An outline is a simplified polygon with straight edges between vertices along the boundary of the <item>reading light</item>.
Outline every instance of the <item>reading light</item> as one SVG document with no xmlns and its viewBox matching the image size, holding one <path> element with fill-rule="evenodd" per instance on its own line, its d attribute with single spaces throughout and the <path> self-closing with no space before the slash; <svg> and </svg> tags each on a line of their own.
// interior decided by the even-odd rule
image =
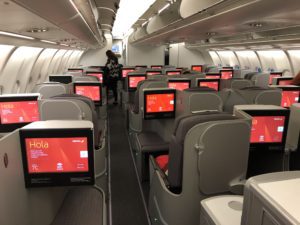
<svg viewBox="0 0 300 225">
<path fill-rule="evenodd" d="M 46 28 L 34 28 L 27 30 L 27 32 L 34 33 L 39 33 L 46 32 L 50 29 Z"/>
<path fill-rule="evenodd" d="M 58 44 L 56 42 L 45 40 L 39 40 L 42 42 L 52 44 Z"/>
<path fill-rule="evenodd" d="M 34 40 L 35 38 L 23 35 L 12 33 L 8 32 L 0 31 L 0 35 L 2 35 L 14 37 L 21 38 L 25 39 Z"/>
<path fill-rule="evenodd" d="M 170 5 L 170 3 L 167 4 L 162 8 L 158 11 L 158 14 L 162 13 L 163 11 L 167 9 Z"/>
</svg>

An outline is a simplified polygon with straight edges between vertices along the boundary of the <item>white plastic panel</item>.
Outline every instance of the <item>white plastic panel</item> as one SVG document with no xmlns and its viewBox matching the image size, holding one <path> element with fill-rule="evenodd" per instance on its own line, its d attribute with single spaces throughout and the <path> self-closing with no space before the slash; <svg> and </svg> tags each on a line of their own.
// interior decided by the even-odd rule
<svg viewBox="0 0 300 225">
<path fill-rule="evenodd" d="M 25 92 L 26 86 L 31 73 L 32 68 L 37 58 L 42 50 L 41 48 L 25 47 L 20 47 L 16 49 L 7 62 L 2 72 L 0 79 L 0 85 L 3 85 L 3 93 L 18 93 Z"/>
<path fill-rule="evenodd" d="M 219 56 L 221 60 L 222 64 L 222 66 L 233 66 L 231 67 L 239 66 L 239 63 L 234 52 L 230 51 L 218 51 L 217 53 Z"/>
<path fill-rule="evenodd" d="M 289 50 L 288 53 L 290 57 L 292 63 L 294 74 L 292 75 L 298 74 L 300 71 L 300 50 Z"/>
<path fill-rule="evenodd" d="M 9 45 L 0 45 L 0 73 L 2 70 L 2 69 L 6 62 L 8 58 L 12 52 L 14 50 L 15 46 Z M 1 77 L 1 74 L 0 75 Z"/>
<path fill-rule="evenodd" d="M 215 51 L 209 51 L 209 53 L 213 61 L 214 65 L 218 66 L 219 64 L 221 67 L 222 63 L 218 55 Z"/>
<path fill-rule="evenodd" d="M 246 50 L 248 51 L 236 51 L 236 54 L 238 58 L 240 63 L 241 69 L 249 69 L 255 71 L 257 71 L 258 68 L 261 68 L 260 62 L 257 56 L 254 51 L 250 51 Z"/>
<path fill-rule="evenodd" d="M 53 73 L 54 74 L 60 73 L 59 72 L 59 66 L 63 58 L 67 51 L 68 50 L 64 50 L 62 49 L 58 51 L 52 61 L 50 65 L 49 72 Z"/>
<path fill-rule="evenodd" d="M 289 62 L 288 58 L 284 51 L 280 50 L 268 50 L 266 51 L 257 51 L 261 61 L 263 71 L 271 71 L 269 70 L 282 71 L 287 70 L 290 71 L 284 74 L 286 75 L 291 75 L 291 66 Z"/>
<path fill-rule="evenodd" d="M 77 51 L 77 53 L 76 57 L 74 61 L 73 67 L 75 67 L 81 64 L 79 64 L 82 54 L 83 54 L 83 51 Z"/>
<path fill-rule="evenodd" d="M 45 49 L 39 56 L 35 63 L 31 73 L 31 75 L 28 80 L 28 82 L 26 86 L 26 92 L 31 92 L 31 91 L 35 85 L 44 82 L 48 74 L 48 68 L 51 61 L 53 57 L 57 51 L 57 49 Z"/>
<path fill-rule="evenodd" d="M 182 0 L 180 7 L 180 13 L 183 18 L 185 18 L 197 13 L 220 2 L 225 1 L 223 0 L 186 0 Z"/>
<path fill-rule="evenodd" d="M 57 70 L 58 73 L 62 73 L 67 70 L 67 63 L 73 52 L 73 50 L 68 50 L 70 51 L 67 51 L 63 57 Z"/>
<path fill-rule="evenodd" d="M 202 55 L 200 51 L 193 49 L 188 49 L 186 48 L 184 43 L 180 43 L 178 44 L 174 44 L 170 45 L 170 65 L 173 65 L 179 67 L 185 67 L 190 68 L 191 66 L 192 65 L 205 64 L 205 62 Z"/>
</svg>

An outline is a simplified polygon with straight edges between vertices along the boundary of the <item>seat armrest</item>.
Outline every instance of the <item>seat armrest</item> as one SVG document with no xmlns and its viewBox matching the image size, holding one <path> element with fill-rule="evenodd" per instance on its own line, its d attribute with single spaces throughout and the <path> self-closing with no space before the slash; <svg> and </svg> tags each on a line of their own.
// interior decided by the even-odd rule
<svg viewBox="0 0 300 225">
<path fill-rule="evenodd" d="M 170 186 L 167 175 L 162 171 L 156 162 L 155 158 L 151 155 L 149 157 L 150 165 L 151 163 L 152 167 L 154 170 L 159 172 L 159 174 L 163 181 L 165 185 L 169 190 L 170 188 Z"/>
</svg>

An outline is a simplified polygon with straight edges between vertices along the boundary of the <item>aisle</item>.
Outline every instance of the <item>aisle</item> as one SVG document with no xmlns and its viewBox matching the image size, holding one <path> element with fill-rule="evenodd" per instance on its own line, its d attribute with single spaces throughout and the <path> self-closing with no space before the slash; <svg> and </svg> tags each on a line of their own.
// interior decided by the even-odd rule
<svg viewBox="0 0 300 225">
<path fill-rule="evenodd" d="M 111 196 L 112 220 L 112 225 L 148 225 L 148 221 L 139 186 L 133 162 L 128 141 L 124 122 L 125 118 L 120 106 L 109 105 L 108 110 L 109 122 L 110 152 Z"/>
</svg>

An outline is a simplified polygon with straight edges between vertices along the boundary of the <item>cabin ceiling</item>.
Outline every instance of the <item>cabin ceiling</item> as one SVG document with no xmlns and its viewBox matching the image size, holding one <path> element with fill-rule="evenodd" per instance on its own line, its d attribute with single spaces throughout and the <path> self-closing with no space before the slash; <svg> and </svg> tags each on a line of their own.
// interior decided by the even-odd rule
<svg viewBox="0 0 300 225">
<path fill-rule="evenodd" d="M 48 47 L 52 45 L 48 43 L 41 43 L 40 40 L 45 40 L 53 42 L 52 44 L 57 44 L 56 48 L 61 44 L 66 48 L 78 48 L 82 49 L 89 48 L 100 48 L 105 46 L 106 42 L 104 34 L 110 34 L 114 21 L 115 15 L 118 9 L 119 0 L 32 0 L 0 0 L 0 31 L 9 32 L 29 36 L 35 38 L 35 40 L 29 41 L 28 45 L 35 46 Z M 15 45 L 24 44 L 25 41 L 12 38 Z M 9 39 L 4 36 L 0 36 L 0 41 Z M 77 9 L 73 7 L 75 5 Z M 44 30 L 44 32 L 39 31 Z"/>
<path fill-rule="evenodd" d="M 265 44 L 265 42 L 284 43 L 289 43 L 300 42 L 300 4 L 299 0 L 224 0 L 215 5 L 186 18 L 182 18 L 152 33 L 145 34 L 141 37 L 132 39 L 132 44 L 141 45 L 158 45 L 163 44 L 184 42 L 189 46 L 204 48 L 210 48 L 214 46 L 243 45 L 253 44 L 253 42 Z M 141 29 L 146 29 L 140 27 L 139 20 L 135 25 L 137 32 Z"/>
</svg>

